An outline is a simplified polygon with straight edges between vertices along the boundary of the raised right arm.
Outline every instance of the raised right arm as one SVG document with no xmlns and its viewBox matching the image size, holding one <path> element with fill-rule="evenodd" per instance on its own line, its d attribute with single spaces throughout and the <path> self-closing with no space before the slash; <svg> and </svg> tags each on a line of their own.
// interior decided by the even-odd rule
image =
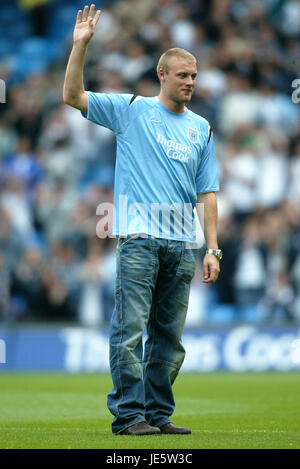
<svg viewBox="0 0 300 469">
<path fill-rule="evenodd" d="M 93 3 L 91 7 L 85 6 L 83 12 L 79 9 L 77 16 L 73 34 L 73 45 L 67 66 L 66 71 L 63 89 L 63 102 L 86 113 L 88 109 L 88 96 L 84 89 L 83 78 L 83 71 L 86 52 L 88 44 L 94 33 L 94 31 L 101 14 L 101 10 L 97 10 L 95 15 L 95 6 Z"/>
</svg>

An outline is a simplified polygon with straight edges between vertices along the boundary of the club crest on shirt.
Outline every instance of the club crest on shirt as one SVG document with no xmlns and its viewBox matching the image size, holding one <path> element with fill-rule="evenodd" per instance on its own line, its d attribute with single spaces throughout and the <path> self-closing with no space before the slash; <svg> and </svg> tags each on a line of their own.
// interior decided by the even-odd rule
<svg viewBox="0 0 300 469">
<path fill-rule="evenodd" d="M 190 128 L 188 130 L 190 140 L 194 142 L 196 142 L 198 139 L 198 131 L 196 129 Z"/>
</svg>

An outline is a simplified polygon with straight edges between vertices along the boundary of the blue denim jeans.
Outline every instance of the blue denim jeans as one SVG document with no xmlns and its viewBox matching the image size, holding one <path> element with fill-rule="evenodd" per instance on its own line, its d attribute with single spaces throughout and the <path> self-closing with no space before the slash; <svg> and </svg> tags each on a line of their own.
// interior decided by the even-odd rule
<svg viewBox="0 0 300 469">
<path fill-rule="evenodd" d="M 112 424 L 112 433 L 119 433 L 129 426 L 145 420 L 151 425 L 160 426 L 170 421 L 169 417 L 173 412 L 175 407 L 172 386 L 184 359 L 185 351 L 181 342 L 188 304 L 190 284 L 195 272 L 196 260 L 195 250 L 187 249 L 184 242 L 149 237 L 145 238 L 130 235 L 119 239 L 117 249 L 117 271 L 115 305 L 110 328 L 110 365 L 113 384 L 113 388 L 108 396 L 108 408 L 115 417 Z M 146 340 L 142 341 L 145 330 Z"/>
</svg>

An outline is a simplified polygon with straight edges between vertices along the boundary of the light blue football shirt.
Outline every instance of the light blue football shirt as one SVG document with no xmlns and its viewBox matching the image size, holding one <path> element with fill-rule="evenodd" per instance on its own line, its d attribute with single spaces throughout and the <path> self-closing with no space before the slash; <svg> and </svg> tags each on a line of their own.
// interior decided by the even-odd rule
<svg viewBox="0 0 300 469">
<path fill-rule="evenodd" d="M 203 118 L 189 110 L 182 113 L 175 113 L 169 110 L 155 97 L 136 97 L 131 94 L 113 94 L 95 93 L 88 91 L 88 109 L 87 118 L 95 123 L 112 130 L 116 134 L 117 144 L 114 190 L 114 201 L 113 234 L 123 236 L 135 233 L 142 233 L 162 238 L 191 242 L 195 241 L 194 209 L 197 199 L 197 193 L 202 193 L 219 190 L 219 185 L 217 167 L 213 144 L 213 137 L 209 123 Z"/>
</svg>

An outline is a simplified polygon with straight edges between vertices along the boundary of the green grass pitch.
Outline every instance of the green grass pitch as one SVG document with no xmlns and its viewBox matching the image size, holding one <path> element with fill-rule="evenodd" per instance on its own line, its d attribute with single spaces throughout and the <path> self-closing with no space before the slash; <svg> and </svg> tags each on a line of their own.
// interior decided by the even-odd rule
<svg viewBox="0 0 300 469">
<path fill-rule="evenodd" d="M 108 375 L 20 374 L 0 374 L 0 448 L 34 448 L 54 448 L 153 449 L 239 449 L 250 449 L 300 448 L 300 373 L 282 373 L 254 374 L 213 373 L 215 374 L 180 374 L 174 386 L 176 408 L 171 420 L 178 425 L 186 425 L 192 427 L 192 435 L 155 435 L 144 437 L 111 435 L 111 426 L 112 417 L 106 407 L 106 396 L 111 387 L 111 380 Z"/>
</svg>

